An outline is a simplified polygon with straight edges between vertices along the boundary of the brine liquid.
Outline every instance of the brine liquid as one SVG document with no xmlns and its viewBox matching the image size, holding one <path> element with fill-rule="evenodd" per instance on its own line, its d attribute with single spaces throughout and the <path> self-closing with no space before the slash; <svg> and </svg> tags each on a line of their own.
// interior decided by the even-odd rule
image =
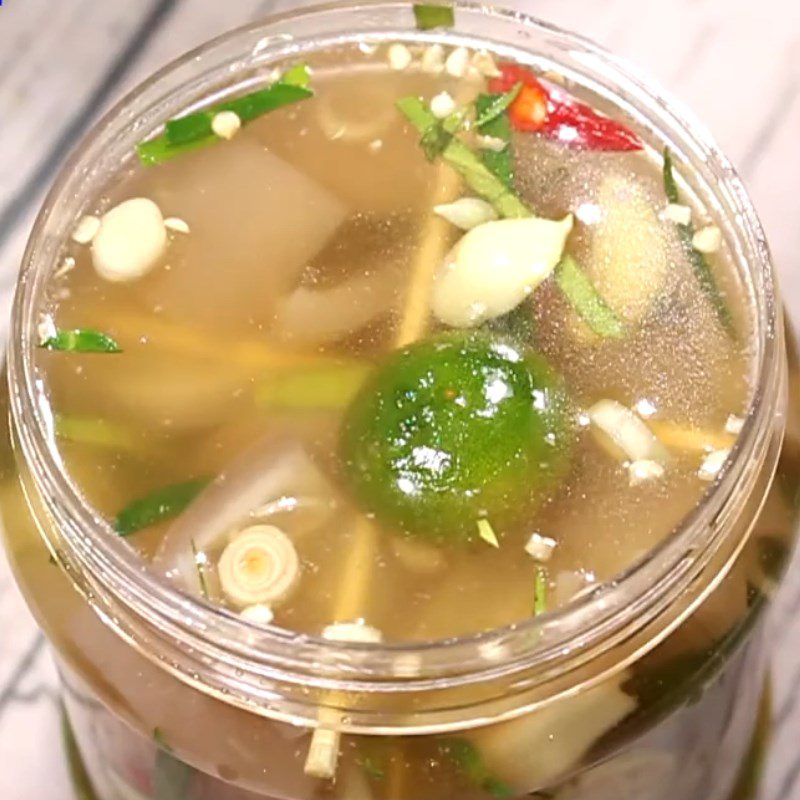
<svg viewBox="0 0 800 800">
<path fill-rule="evenodd" d="M 60 329 L 94 328 L 112 335 L 125 351 L 115 355 L 39 352 L 37 359 L 65 468 L 91 504 L 111 520 L 132 501 L 160 488 L 195 479 L 216 478 L 182 515 L 137 531 L 126 539 L 152 568 L 194 593 L 198 550 L 210 599 L 229 605 L 215 571 L 220 552 L 236 531 L 260 521 L 287 533 L 301 557 L 300 582 L 274 610 L 276 625 L 317 635 L 331 623 L 361 620 L 393 641 L 451 637 L 522 621 L 534 613 L 536 562 L 524 549 L 534 532 L 556 542 L 547 565 L 547 609 L 556 608 L 593 583 L 613 577 L 669 535 L 710 488 L 701 468 L 709 454 L 732 447 L 752 393 L 749 300 L 725 245 L 710 258 L 737 334 L 725 330 L 703 291 L 666 209 L 658 159 L 649 155 L 574 151 L 532 135 L 515 136 L 517 190 L 540 215 L 555 219 L 572 212 L 576 222 L 567 247 L 626 326 L 626 337 L 615 341 L 595 337 L 549 281 L 526 302 L 536 348 L 563 377 L 575 411 L 576 441 L 569 468 L 536 512 L 496 530 L 498 547 L 481 539 L 461 546 L 405 536 L 355 503 L 342 476 L 339 435 L 353 371 L 376 369 L 398 347 L 439 330 L 417 299 L 426 298 L 425 279 L 463 233 L 432 214 L 432 207 L 467 193 L 446 167 L 426 161 L 416 133 L 402 123 L 393 104 L 406 94 L 430 98 L 445 89 L 462 104 L 486 89 L 482 81 L 387 69 L 382 51 L 343 50 L 314 57 L 316 98 L 254 120 L 233 137 L 156 167 L 121 173 L 88 213 L 100 213 L 128 197 L 148 197 L 190 229 L 171 234 L 165 261 L 139 281 L 114 285 L 97 276 L 87 247 L 69 242 L 64 254 L 75 266 L 52 280 L 46 313 Z M 455 761 L 439 736 L 344 737 L 336 782 L 321 783 L 303 773 L 311 732 L 240 710 L 181 683 L 113 635 L 50 563 L 26 512 L 9 458 L 6 466 L 4 515 L 12 556 L 22 584 L 60 656 L 69 713 L 100 800 L 158 795 L 165 755 L 151 741 L 156 729 L 185 771 L 181 790 L 194 800 L 336 797 L 387 800 L 532 796 L 582 799 L 627 796 L 651 800 L 722 799 L 751 738 L 763 682 L 762 636 L 751 635 L 789 550 L 795 511 L 796 453 L 788 450 L 750 543 L 726 579 L 693 617 L 649 655 L 607 683 L 538 714 L 465 732 L 458 738 L 480 755 L 483 773 Z M 593 430 L 583 412 L 605 398 L 634 410 L 663 441 L 671 456 L 663 475 L 636 482 L 623 455 Z M 696 227 L 713 222 L 699 206 L 693 210 Z"/>
<path fill-rule="evenodd" d="M 191 232 L 172 234 L 165 262 L 140 281 L 116 285 L 97 277 L 86 246 L 69 246 L 77 267 L 52 284 L 53 316 L 59 328 L 93 327 L 113 335 L 125 351 L 114 356 L 42 353 L 38 360 L 55 416 L 67 420 L 102 420 L 125 432 L 125 447 L 60 439 L 66 467 L 91 503 L 110 519 L 132 500 L 162 486 L 204 476 L 235 474 L 205 507 L 209 527 L 190 536 L 210 551 L 210 571 L 231 526 L 214 532 L 214 504 L 233 504 L 251 481 L 246 458 L 261 472 L 291 462 L 294 475 L 258 501 L 259 507 L 286 498 L 260 517 L 289 534 L 303 563 L 299 587 L 275 611 L 277 625 L 313 633 L 340 619 L 344 596 L 357 594 L 346 613 L 380 629 L 387 639 L 436 638 L 463 634 L 519 621 L 531 614 L 534 563 L 522 550 L 534 531 L 558 542 L 549 565 L 552 604 L 560 604 L 590 581 L 609 579 L 669 534 L 709 487 L 697 474 L 706 449 L 732 444 L 725 421 L 746 411 L 750 378 L 746 301 L 722 249 L 713 263 L 742 334 L 733 340 L 719 324 L 682 250 L 673 223 L 659 216 L 666 204 L 658 166 L 642 154 L 573 152 L 529 134 L 516 139 L 517 185 L 537 213 L 555 219 L 571 211 L 577 222 L 568 247 L 631 329 L 623 340 L 597 341 L 551 285 L 541 286 L 533 296 L 537 348 L 562 375 L 577 409 L 609 397 L 686 432 L 689 448 L 678 448 L 664 477 L 633 486 L 622 459 L 609 454 L 586 427 L 580 430 L 569 473 L 536 514 L 498 532 L 502 546 L 439 547 L 400 535 L 377 519 L 366 519 L 340 481 L 337 445 L 343 408 L 326 408 L 315 385 L 284 398 L 280 387 L 327 361 L 378 363 L 397 346 L 421 258 L 440 260 L 462 232 L 431 214 L 451 170 L 425 160 L 416 134 L 403 125 L 393 103 L 407 94 L 428 98 L 445 89 L 464 102 L 485 87 L 475 81 L 390 71 L 379 57 L 347 52 L 328 57 L 341 63 L 318 67 L 312 80 L 318 96 L 250 123 L 235 138 L 153 168 L 122 174 L 92 212 L 134 196 L 150 197 L 166 215 L 185 219 Z M 128 542 L 164 571 L 191 537 L 172 521 L 137 533 Z M 348 562 L 366 525 L 375 529 L 355 589 Z M 466 194 L 451 178 L 450 198 Z M 238 523 L 256 511 L 240 506 Z"/>
</svg>

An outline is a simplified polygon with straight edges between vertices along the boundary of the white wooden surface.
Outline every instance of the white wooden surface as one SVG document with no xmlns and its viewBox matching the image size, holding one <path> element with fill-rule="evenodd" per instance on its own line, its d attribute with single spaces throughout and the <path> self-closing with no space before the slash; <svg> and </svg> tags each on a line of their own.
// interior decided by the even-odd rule
<svg viewBox="0 0 800 800">
<path fill-rule="evenodd" d="M 519 0 L 506 3 L 587 35 L 639 64 L 703 118 L 743 174 L 769 233 L 787 304 L 800 321 L 800 279 L 795 265 L 800 242 L 800 2 L 793 0 Z M 298 3 L 263 0 L 4 0 L 0 12 L 0 324 L 4 326 L 16 267 L 35 211 L 64 154 L 104 108 L 156 67 L 203 40 L 269 11 Z M 12 800 L 71 800 L 60 751 L 53 667 L 0 554 L 0 797 Z M 800 676 L 800 562 L 785 590 L 779 614 L 780 645 L 774 659 L 777 723 L 764 794 L 770 800 L 800 799 L 800 697 L 794 691 Z"/>
</svg>

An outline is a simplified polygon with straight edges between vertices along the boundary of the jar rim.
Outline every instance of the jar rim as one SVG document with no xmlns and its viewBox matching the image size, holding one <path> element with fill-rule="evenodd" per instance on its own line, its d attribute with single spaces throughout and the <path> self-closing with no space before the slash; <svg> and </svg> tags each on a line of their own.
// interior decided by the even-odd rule
<svg viewBox="0 0 800 800">
<path fill-rule="evenodd" d="M 228 679 L 234 671 L 324 690 L 417 692 L 489 681 L 530 670 L 548 674 L 579 657 L 590 657 L 659 611 L 695 578 L 725 536 L 724 523 L 740 499 L 742 482 L 754 471 L 746 468 L 763 457 L 780 401 L 783 332 L 770 256 L 762 226 L 739 178 L 706 129 L 693 115 L 639 74 L 638 70 L 586 39 L 522 13 L 457 1 L 455 30 L 420 32 L 412 29 L 411 2 L 393 0 L 365 3 L 346 1 L 303 7 L 236 29 L 206 43 L 163 68 L 120 101 L 93 129 L 62 169 L 41 210 L 26 248 L 14 303 L 8 355 L 8 377 L 15 432 L 44 502 L 62 532 L 65 547 L 96 584 L 109 592 L 138 620 L 177 640 L 206 666 L 214 659 Z M 407 40 L 469 43 L 512 52 L 524 62 L 561 67 L 626 109 L 660 144 L 668 143 L 712 193 L 731 226 L 738 263 L 754 289 L 755 369 L 751 406 L 728 466 L 701 501 L 666 538 L 630 567 L 558 610 L 505 627 L 445 640 L 375 645 L 337 642 L 271 627 L 256 627 L 226 610 L 184 593 L 142 566 L 140 558 L 89 505 L 63 470 L 53 437 L 33 359 L 38 315 L 45 284 L 60 249 L 58 227 L 63 231 L 76 176 L 93 176 L 92 159 L 120 138 L 122 124 L 142 139 L 164 121 L 164 104 L 183 90 L 202 100 L 203 79 L 218 78 L 226 69 L 273 63 L 315 45 L 298 34 L 305 23 L 326 25 L 344 14 L 351 40 Z M 413 656 L 419 660 L 417 676 L 397 675 L 397 659 Z M 565 53 L 545 56 L 529 43 L 537 37 L 560 45 Z M 171 668 L 185 679 L 186 664 Z M 487 659 L 487 648 L 503 656 Z"/>
</svg>

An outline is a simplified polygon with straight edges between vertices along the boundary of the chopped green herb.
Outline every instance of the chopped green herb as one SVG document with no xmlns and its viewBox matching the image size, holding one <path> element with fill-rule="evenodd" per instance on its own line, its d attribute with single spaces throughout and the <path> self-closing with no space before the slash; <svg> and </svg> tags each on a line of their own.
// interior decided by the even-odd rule
<svg viewBox="0 0 800 800">
<path fill-rule="evenodd" d="M 371 363 L 352 360 L 348 362 L 328 363 L 323 365 L 272 371 L 256 389 L 255 400 L 259 407 L 271 410 L 289 409 L 298 410 L 336 409 L 345 407 L 357 392 L 373 368 Z"/>
<path fill-rule="evenodd" d="M 514 790 L 505 783 L 490 774 L 478 749 L 467 739 L 454 737 L 440 740 L 438 747 L 440 754 L 450 760 L 461 773 L 465 776 L 469 783 L 482 789 L 495 798 L 509 798 L 515 796 Z"/>
<path fill-rule="evenodd" d="M 209 600 L 209 595 L 205 572 L 205 554 L 201 555 L 198 551 L 194 540 L 191 540 L 191 548 L 201 590 L 204 599 Z"/>
<path fill-rule="evenodd" d="M 682 245 L 689 259 L 699 285 L 710 301 L 722 326 L 730 336 L 735 336 L 736 332 L 731 313 L 720 290 L 716 283 L 711 267 L 705 254 L 694 248 L 692 242 L 695 231 L 694 227 L 691 223 L 687 225 L 678 224 L 677 228 Z M 680 195 L 674 174 L 672 158 L 669 148 L 665 148 L 663 155 L 663 180 L 665 195 L 670 203 L 680 203 Z"/>
<path fill-rule="evenodd" d="M 432 4 L 415 4 L 413 9 L 417 27 L 420 30 L 429 30 L 440 27 L 450 28 L 455 25 L 454 11 L 452 7 L 448 5 Z"/>
<path fill-rule="evenodd" d="M 669 148 L 665 148 L 663 155 L 663 169 L 662 169 L 665 194 L 669 202 L 674 204 L 678 204 L 680 200 L 679 191 L 674 177 L 672 157 Z"/>
<path fill-rule="evenodd" d="M 516 194 L 508 183 L 491 169 L 473 151 L 454 136 L 442 153 L 444 160 L 458 172 L 470 188 L 490 203 L 502 218 L 523 218 L 535 215 Z M 587 276 L 572 257 L 566 255 L 555 270 L 555 277 L 557 284 L 575 310 L 599 336 L 618 338 L 625 332 L 622 323 L 598 293 Z M 436 120 L 418 97 L 407 97 L 398 101 L 397 106 L 413 126 L 424 135 L 429 128 L 436 124 Z"/>
<path fill-rule="evenodd" d="M 116 423 L 97 417 L 87 417 L 63 415 L 58 414 L 55 418 L 55 434 L 60 439 L 71 442 L 118 450 L 135 451 L 140 451 L 144 449 L 144 443 L 129 429 Z"/>
<path fill-rule="evenodd" d="M 480 95 L 476 103 L 477 116 L 475 122 L 476 127 L 483 133 L 487 133 L 486 126 L 505 113 L 509 106 L 514 102 L 522 88 L 522 83 L 517 82 L 508 92 L 501 94 Z"/>
<path fill-rule="evenodd" d="M 183 511 L 207 485 L 211 479 L 201 478 L 162 488 L 132 502 L 118 514 L 114 522 L 115 529 L 120 536 L 127 536 L 161 521 L 175 517 Z"/>
<path fill-rule="evenodd" d="M 514 160 L 511 123 L 505 110 L 485 122 L 479 124 L 478 130 L 481 135 L 488 136 L 502 140 L 506 146 L 500 152 L 488 149 L 481 151 L 480 158 L 489 170 L 501 180 L 507 188 L 513 190 L 514 174 Z M 504 95 L 481 94 L 476 101 L 476 113 L 480 120 L 499 98 L 504 98 Z"/>
<path fill-rule="evenodd" d="M 605 338 L 621 338 L 625 331 L 623 324 L 599 294 L 585 273 L 571 255 L 565 255 L 554 271 L 555 281 L 567 299 L 578 314 L 594 333 Z"/>
<path fill-rule="evenodd" d="M 534 607 L 533 612 L 535 616 L 541 615 L 547 611 L 548 602 L 547 598 L 548 592 L 548 575 L 546 567 L 541 564 L 537 564 L 535 568 L 534 601 Z"/>
<path fill-rule="evenodd" d="M 57 330 L 55 334 L 41 343 L 40 348 L 69 352 L 96 353 L 119 353 L 123 351 L 115 340 L 106 334 L 92 329 L 75 329 L 71 330 Z"/>
<path fill-rule="evenodd" d="M 231 111 L 237 114 L 243 124 L 271 111 L 313 96 L 313 91 L 308 87 L 310 73 L 306 65 L 297 65 L 285 73 L 283 77 L 268 87 L 196 113 L 168 121 L 163 135 L 138 145 L 137 150 L 141 162 L 147 166 L 160 163 L 190 150 L 219 140 L 212 130 L 212 123 L 215 116 L 222 111 Z"/>
<path fill-rule="evenodd" d="M 176 758 L 171 748 L 166 741 L 160 729 L 156 728 L 153 732 L 153 738 L 158 748 L 153 775 L 153 800 L 175 800 L 186 797 L 188 786 L 194 772 L 193 768 Z"/>
<path fill-rule="evenodd" d="M 383 780 L 385 777 L 385 770 L 371 758 L 368 756 L 364 756 L 357 759 L 357 763 L 369 778 L 373 780 Z"/>
<path fill-rule="evenodd" d="M 463 123 L 463 114 L 456 112 L 442 120 L 438 120 L 423 133 L 420 143 L 425 154 L 429 161 L 435 161 L 446 149 L 453 139 L 454 135 L 459 131 Z"/>
<path fill-rule="evenodd" d="M 470 188 L 493 205 L 501 216 L 507 218 L 519 218 L 531 216 L 532 212 L 528 208 L 503 181 L 490 171 L 477 155 L 458 139 L 453 137 L 442 153 L 443 159 L 460 174 Z M 438 122 L 419 97 L 408 97 L 397 101 L 397 107 L 414 127 L 423 135 Z"/>
<path fill-rule="evenodd" d="M 493 547 L 498 548 L 500 545 L 494 530 L 490 522 L 486 518 L 478 520 L 477 525 L 480 538 Z"/>
</svg>

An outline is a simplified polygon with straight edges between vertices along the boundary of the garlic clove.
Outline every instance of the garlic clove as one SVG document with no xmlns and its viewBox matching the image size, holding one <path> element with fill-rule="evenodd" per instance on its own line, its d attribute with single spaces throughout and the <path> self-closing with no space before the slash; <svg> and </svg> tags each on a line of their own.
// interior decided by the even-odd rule
<svg viewBox="0 0 800 800">
<path fill-rule="evenodd" d="M 114 282 L 126 282 L 140 278 L 156 266 L 166 250 L 168 242 L 167 232 L 161 211 L 153 201 L 146 198 L 138 197 L 124 201 L 110 210 L 101 218 L 100 225 L 92 241 L 92 258 L 94 267 L 101 277 Z"/>
<path fill-rule="evenodd" d="M 568 215 L 561 220 L 555 221 L 534 217 L 486 222 L 470 230 L 449 253 L 434 280 L 432 307 L 436 318 L 450 326 L 462 328 L 473 327 L 511 311 L 551 274 L 561 258 L 573 223 L 572 215 Z"/>
</svg>

